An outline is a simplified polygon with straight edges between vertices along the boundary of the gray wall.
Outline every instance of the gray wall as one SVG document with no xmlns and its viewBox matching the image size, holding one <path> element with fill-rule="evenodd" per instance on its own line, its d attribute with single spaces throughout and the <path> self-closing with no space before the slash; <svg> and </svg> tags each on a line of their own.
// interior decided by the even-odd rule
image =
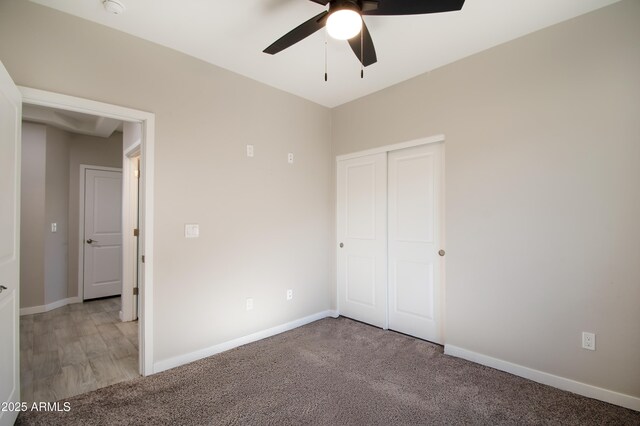
<svg viewBox="0 0 640 426">
<path fill-rule="evenodd" d="M 179 53 L 108 28 L 20 0 L 0 1 L 0 58 L 17 84 L 154 112 L 156 118 L 154 290 L 155 357 L 158 361 L 207 347 L 328 309 L 330 305 L 332 217 L 330 111 L 323 107 Z M 184 223 L 200 223 L 200 239 L 184 240 Z M 249 160 L 245 155 L 245 144 L 255 144 L 256 156 Z M 255 307 L 250 313 L 245 310 L 245 298 L 254 297 Z M 286 302 L 286 288 L 294 288 L 294 301 Z M 286 152 L 294 152 L 297 162 L 287 165 Z"/>
<path fill-rule="evenodd" d="M 69 134 L 61 130 L 47 126 L 46 131 L 45 215 L 44 246 L 45 253 L 44 270 L 44 282 L 45 304 L 67 299 L 68 237 L 69 168 Z M 57 232 L 51 232 L 51 225 L 54 221 L 57 225 Z"/>
<path fill-rule="evenodd" d="M 45 175 L 46 153 L 46 126 L 29 123 L 23 123 L 22 127 L 21 178 L 21 219 L 20 266 L 20 307 L 42 306 L 45 302 L 44 285 L 44 246 L 45 224 Z"/>
<path fill-rule="evenodd" d="M 74 134 L 69 134 L 69 177 L 68 181 L 69 203 L 68 215 L 69 229 L 68 296 L 73 297 L 78 296 L 78 257 L 81 238 L 79 234 L 79 215 L 80 165 L 86 165 L 122 168 L 123 136 L 121 132 L 115 132 L 109 138 L 105 138 Z"/>
<path fill-rule="evenodd" d="M 446 135 L 446 342 L 469 350 L 589 384 L 640 397 L 640 201 L 640 1 L 625 1 L 486 51 L 332 110 L 334 153 L 341 154 L 442 133 Z M 597 333 L 596 352 L 581 349 L 581 331 Z"/>
<path fill-rule="evenodd" d="M 79 217 L 79 172 L 81 164 L 114 167 L 121 167 L 122 157 L 122 133 L 116 132 L 109 138 L 103 138 L 72 134 L 49 126 L 24 122 L 23 127 L 22 143 L 21 222 L 21 308 L 41 306 L 77 296 L 78 283 Z M 51 232 L 51 225 L 54 221 L 57 225 L 57 233 Z"/>
<path fill-rule="evenodd" d="M 640 259 L 639 126 L 640 70 L 639 33 L 640 2 L 629 0 L 498 47 L 343 106 L 332 111 L 168 49 L 25 1 L 9 0 L 0 3 L 0 58 L 18 84 L 151 111 L 156 114 L 155 259 L 155 356 L 157 361 L 196 350 L 329 308 L 333 287 L 333 155 L 442 133 L 446 134 L 447 259 L 446 342 L 480 353 L 635 396 L 640 396 L 640 335 L 636 332 L 640 317 Z M 582 330 L 597 332 L 598 351 L 590 352 L 579 349 Z M 184 240 L 183 223 L 201 223 L 201 239 Z M 256 158 L 246 159 L 243 151 L 247 143 L 256 145 Z M 244 310 L 244 298 L 254 296 L 256 308 L 249 313 Z M 295 288 L 295 302 L 285 303 L 284 289 Z M 286 165 L 286 152 L 296 153 L 296 164 Z"/>
</svg>

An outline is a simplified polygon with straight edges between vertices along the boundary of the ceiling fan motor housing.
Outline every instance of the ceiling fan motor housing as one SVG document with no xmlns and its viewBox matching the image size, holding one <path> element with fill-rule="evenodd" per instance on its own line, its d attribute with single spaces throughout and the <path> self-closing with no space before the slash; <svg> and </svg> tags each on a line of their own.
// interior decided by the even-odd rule
<svg viewBox="0 0 640 426">
<path fill-rule="evenodd" d="M 365 12 L 377 9 L 379 1 L 377 0 L 332 0 L 329 5 L 329 13 L 339 10 L 346 9 L 350 9 L 355 11 L 360 14 L 363 12 Z"/>
<path fill-rule="evenodd" d="M 330 3 L 329 8 L 329 12 L 330 14 L 339 10 L 353 10 L 360 14 L 362 10 L 362 1 L 358 0 L 335 0 Z"/>
</svg>

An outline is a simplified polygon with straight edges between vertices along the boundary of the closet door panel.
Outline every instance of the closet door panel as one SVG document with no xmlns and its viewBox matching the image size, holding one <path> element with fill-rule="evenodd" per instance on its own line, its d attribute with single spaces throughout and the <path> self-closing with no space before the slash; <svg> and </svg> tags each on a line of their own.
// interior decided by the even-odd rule
<svg viewBox="0 0 640 426">
<path fill-rule="evenodd" d="M 390 152 L 388 160 L 388 217 L 389 307 L 388 312 L 389 328 L 398 331 L 438 343 L 442 342 L 441 306 L 442 292 L 440 282 L 441 259 L 438 254 L 440 240 L 442 197 L 442 144 L 431 144 Z"/>
<path fill-rule="evenodd" d="M 337 198 L 337 235 L 338 239 L 337 258 L 338 303 L 340 314 L 364 322 L 381 327 L 386 326 L 387 290 L 387 256 L 386 249 L 387 231 L 386 227 L 387 219 L 387 161 L 385 153 L 338 161 Z"/>
</svg>

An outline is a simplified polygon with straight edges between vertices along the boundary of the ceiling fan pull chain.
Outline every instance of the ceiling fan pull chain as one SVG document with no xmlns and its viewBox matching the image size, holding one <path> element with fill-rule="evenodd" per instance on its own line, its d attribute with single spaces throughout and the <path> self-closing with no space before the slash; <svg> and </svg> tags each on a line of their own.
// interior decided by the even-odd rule
<svg viewBox="0 0 640 426">
<path fill-rule="evenodd" d="M 325 31 L 325 50 L 325 70 L 324 79 L 326 83 L 328 80 L 328 75 L 327 68 L 328 70 L 327 61 L 327 35 Z"/>
<path fill-rule="evenodd" d="M 364 62 L 363 58 L 364 54 L 363 41 L 363 36 L 364 28 L 361 32 L 360 30 L 361 52 L 361 59 L 360 57 L 361 63 L 361 79 L 363 79 L 364 74 L 363 69 L 364 71 L 364 67 L 363 62 Z"/>
</svg>

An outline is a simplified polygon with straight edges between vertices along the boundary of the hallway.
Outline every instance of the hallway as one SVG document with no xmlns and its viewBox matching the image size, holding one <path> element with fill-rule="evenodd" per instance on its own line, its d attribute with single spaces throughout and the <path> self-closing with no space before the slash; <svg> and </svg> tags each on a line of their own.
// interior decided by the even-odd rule
<svg viewBox="0 0 640 426">
<path fill-rule="evenodd" d="M 121 297 L 116 297 L 69 305 L 44 313 L 24 316 L 20 317 L 20 337 L 21 401 L 26 402 L 55 401 L 138 377 L 138 322 L 121 323 L 118 316 L 121 304 Z"/>
</svg>

